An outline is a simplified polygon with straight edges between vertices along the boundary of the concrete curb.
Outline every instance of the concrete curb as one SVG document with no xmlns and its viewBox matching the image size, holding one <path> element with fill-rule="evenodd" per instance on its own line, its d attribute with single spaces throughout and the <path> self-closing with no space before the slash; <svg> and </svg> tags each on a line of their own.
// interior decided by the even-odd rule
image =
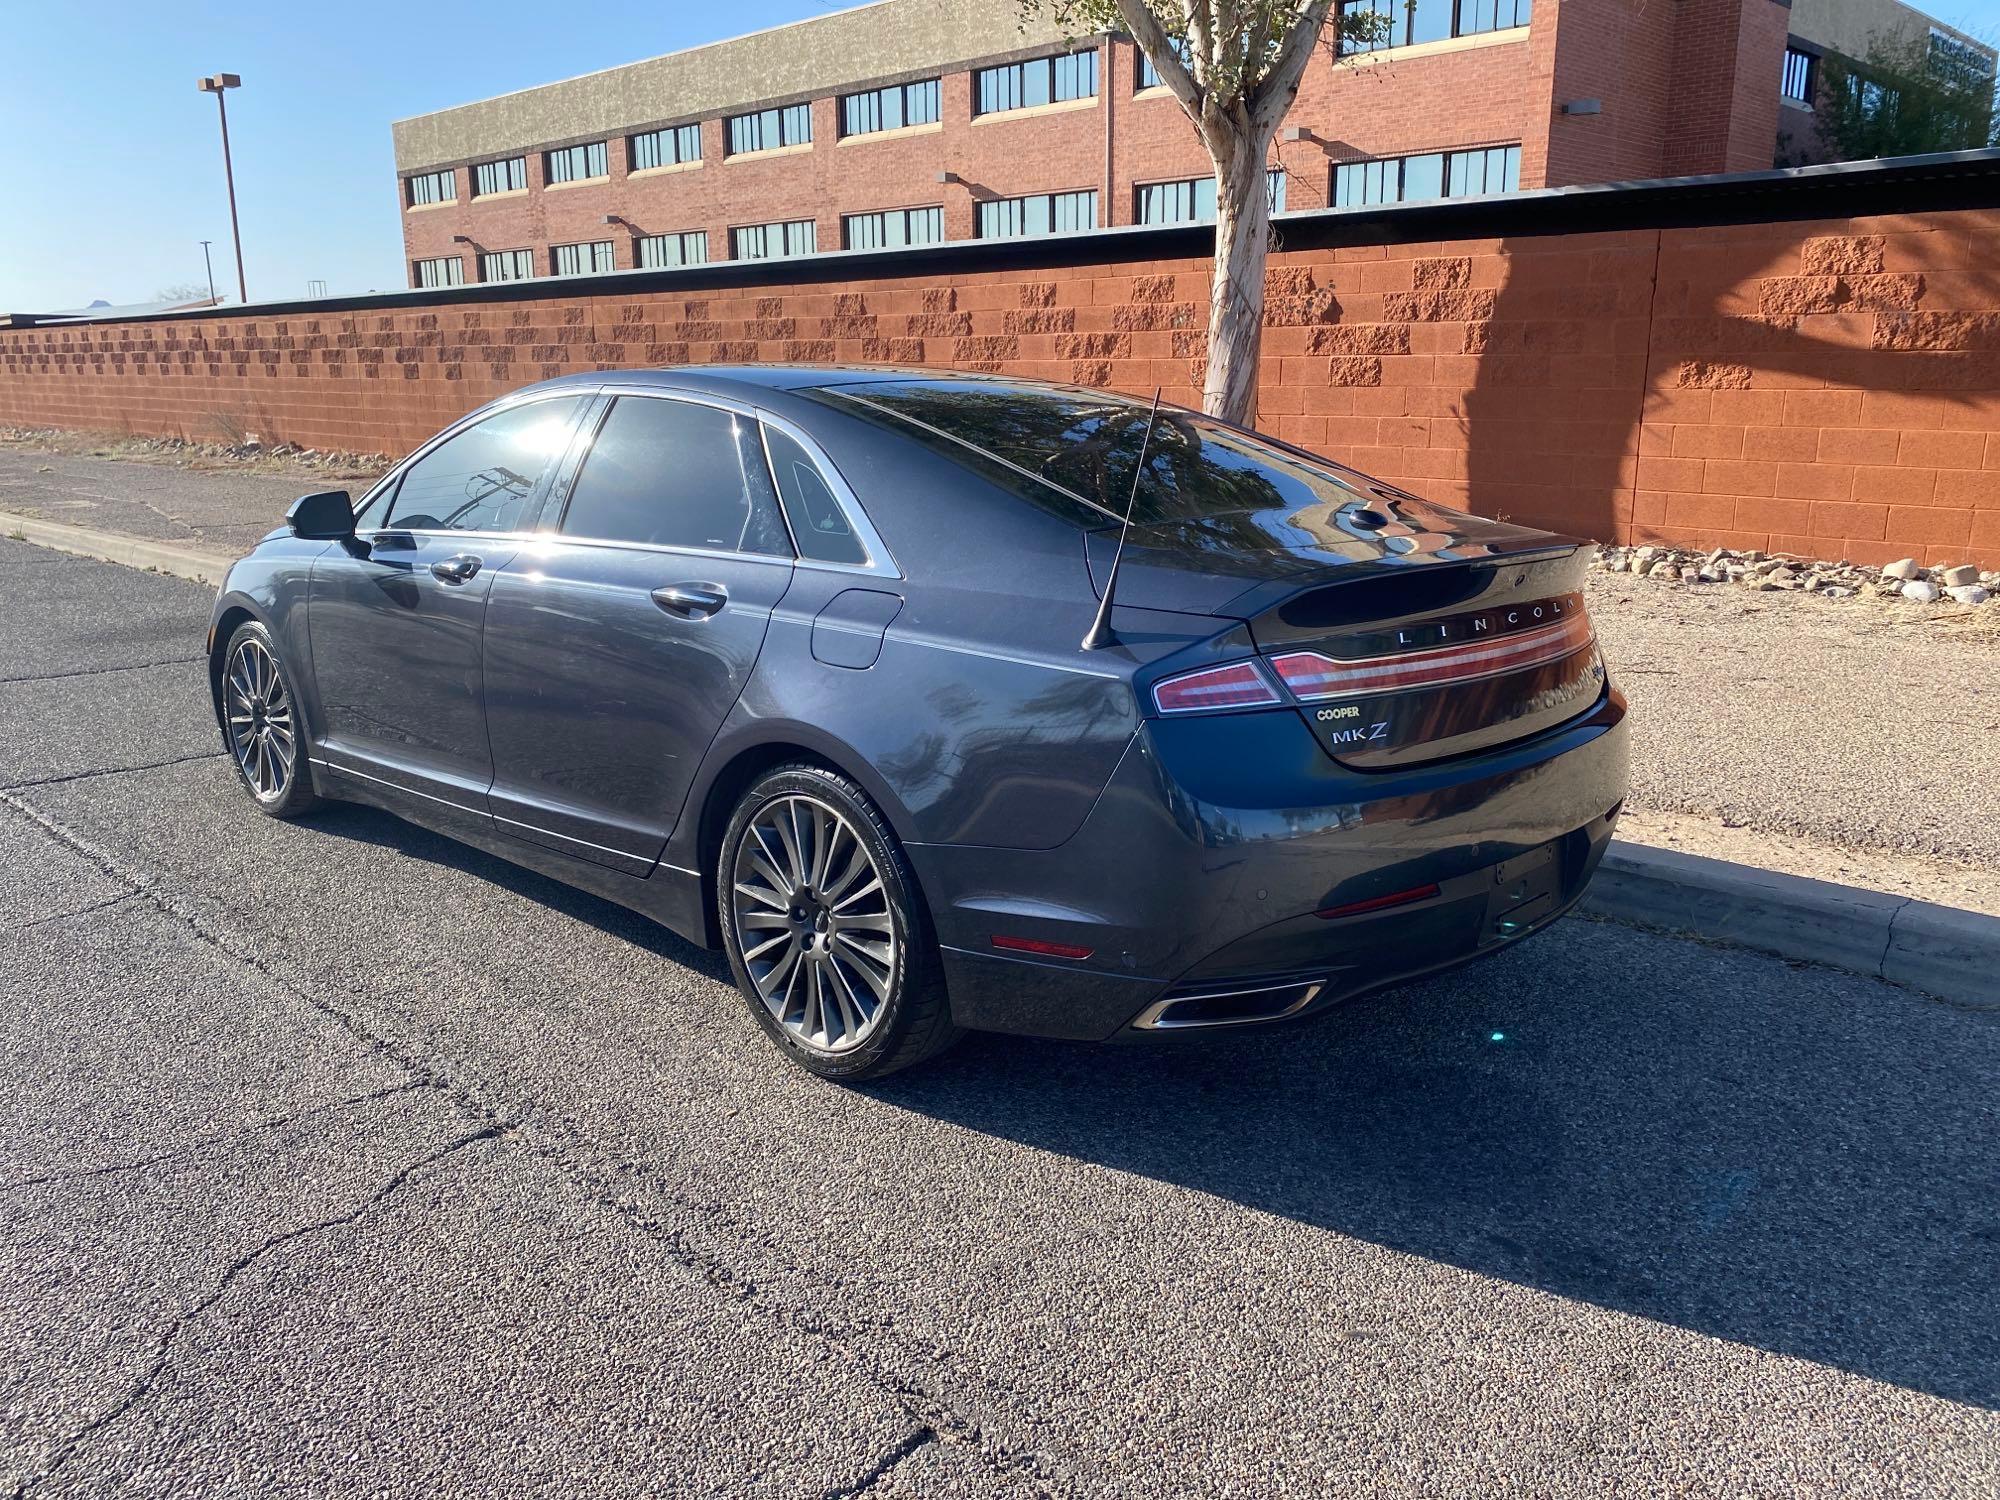
<svg viewBox="0 0 2000 1500">
<path fill-rule="evenodd" d="M 219 588 L 234 558 L 169 543 L 50 521 L 9 511 L 0 511 L 0 537 L 22 540 L 64 552 L 141 569 L 149 569 Z"/>
<path fill-rule="evenodd" d="M 1950 1000 L 2000 1008 L 2000 918 L 1920 901 L 1678 852 L 1614 841 L 1579 906 L 1583 913 L 1737 945 L 1789 959 L 1820 963 L 1910 986 Z"/>
</svg>

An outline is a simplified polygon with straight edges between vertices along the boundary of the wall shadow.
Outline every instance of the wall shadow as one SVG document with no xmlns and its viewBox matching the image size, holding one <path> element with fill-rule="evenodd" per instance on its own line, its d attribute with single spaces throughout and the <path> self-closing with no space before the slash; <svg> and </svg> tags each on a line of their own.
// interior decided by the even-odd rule
<svg viewBox="0 0 2000 1500">
<path fill-rule="evenodd" d="M 1820 420 L 1795 417 L 1791 395 L 1886 391 L 1957 406 L 1995 393 L 1995 370 L 1981 343 L 1932 342 L 1923 321 L 1937 313 L 1978 315 L 2000 302 L 2000 275 L 1968 266 L 1935 275 L 1882 269 L 1880 239 L 1800 229 L 1794 239 L 1689 240 L 1670 228 L 1617 236 L 1648 248 L 1571 248 L 1546 236 L 1498 242 L 1508 265 L 1479 336 L 1486 341 L 1465 396 L 1466 484 L 1472 510 L 1603 541 L 1651 538 L 1663 531 L 1737 546 L 1745 534 L 1769 533 L 1778 551 L 1807 541 L 1830 550 L 1871 537 L 1799 523 L 1814 504 L 1846 505 L 1848 496 L 1809 485 L 1773 493 L 1753 471 L 1759 464 L 1852 464 L 1854 458 L 1824 459 L 1783 435 L 1814 435 L 1820 425 L 1911 428 L 1908 418 Z M 1713 428 L 1688 448 L 1646 451 L 1641 430 L 1650 411 L 1655 422 Z M 1710 460 L 1742 465 L 1741 477 L 1706 486 L 1691 470 Z M 1713 401 L 1713 418 L 1673 409 L 1676 397 Z M 1767 436 L 1737 452 L 1728 445 L 1730 431 L 1748 427 Z M 1738 291 L 1755 301 L 1761 285 L 1773 306 L 1746 314 Z M 1881 495 L 1855 494 L 1855 504 L 1881 503 Z M 1642 475 L 1641 459 L 1669 460 Z M 1901 548 L 1920 553 L 1926 536 Z"/>
<path fill-rule="evenodd" d="M 315 833 L 389 849 L 401 855 L 466 874 L 579 921 L 719 983 L 734 984 L 725 955 L 694 945 L 639 913 L 373 807 L 351 802 L 330 802 L 311 816 L 309 825 Z"/>
</svg>

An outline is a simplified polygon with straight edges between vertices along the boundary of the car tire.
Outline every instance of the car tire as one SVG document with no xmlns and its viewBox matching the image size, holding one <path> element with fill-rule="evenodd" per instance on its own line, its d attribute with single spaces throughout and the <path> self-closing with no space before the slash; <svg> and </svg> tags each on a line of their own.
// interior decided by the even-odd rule
<svg viewBox="0 0 2000 1500">
<path fill-rule="evenodd" d="M 957 1039 L 928 912 L 905 854 L 877 808 L 852 780 L 823 766 L 786 764 L 760 777 L 739 799 L 722 838 L 716 882 L 719 921 L 734 978 L 757 1022 L 791 1060 L 822 1078 L 850 1084 L 877 1079 L 935 1056 Z"/>
<path fill-rule="evenodd" d="M 294 681 L 285 666 L 268 629 L 254 619 L 237 626 L 225 648 L 221 673 L 219 726 L 237 778 L 260 811 L 280 819 L 298 819 L 321 803 L 314 790 Z"/>
</svg>

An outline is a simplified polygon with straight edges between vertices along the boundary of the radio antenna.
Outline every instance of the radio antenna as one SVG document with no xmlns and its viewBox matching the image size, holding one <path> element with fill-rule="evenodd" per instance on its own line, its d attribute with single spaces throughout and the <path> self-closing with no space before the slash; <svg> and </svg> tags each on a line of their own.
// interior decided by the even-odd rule
<svg viewBox="0 0 2000 1500">
<path fill-rule="evenodd" d="M 1109 622 L 1124 549 L 1136 503 L 1136 498 L 1160 404 L 1161 392 L 1157 386 L 1135 469 L 1130 493 L 1116 548 L 1103 593 L 1091 627 L 1081 641 L 1082 650 L 1096 650 L 1113 643 L 1116 639 Z"/>
</svg>

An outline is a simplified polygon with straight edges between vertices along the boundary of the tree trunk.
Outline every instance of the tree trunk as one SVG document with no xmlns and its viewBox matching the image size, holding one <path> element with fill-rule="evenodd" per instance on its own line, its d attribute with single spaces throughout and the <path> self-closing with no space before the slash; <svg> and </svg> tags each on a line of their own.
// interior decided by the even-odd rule
<svg viewBox="0 0 2000 1500">
<path fill-rule="evenodd" d="M 1236 122 L 1230 122 L 1226 151 L 1217 150 L 1217 214 L 1206 373 L 1203 404 L 1207 414 L 1248 427 L 1256 419 L 1258 370 L 1264 300 L 1264 276 L 1269 229 L 1266 142 Z"/>
</svg>

